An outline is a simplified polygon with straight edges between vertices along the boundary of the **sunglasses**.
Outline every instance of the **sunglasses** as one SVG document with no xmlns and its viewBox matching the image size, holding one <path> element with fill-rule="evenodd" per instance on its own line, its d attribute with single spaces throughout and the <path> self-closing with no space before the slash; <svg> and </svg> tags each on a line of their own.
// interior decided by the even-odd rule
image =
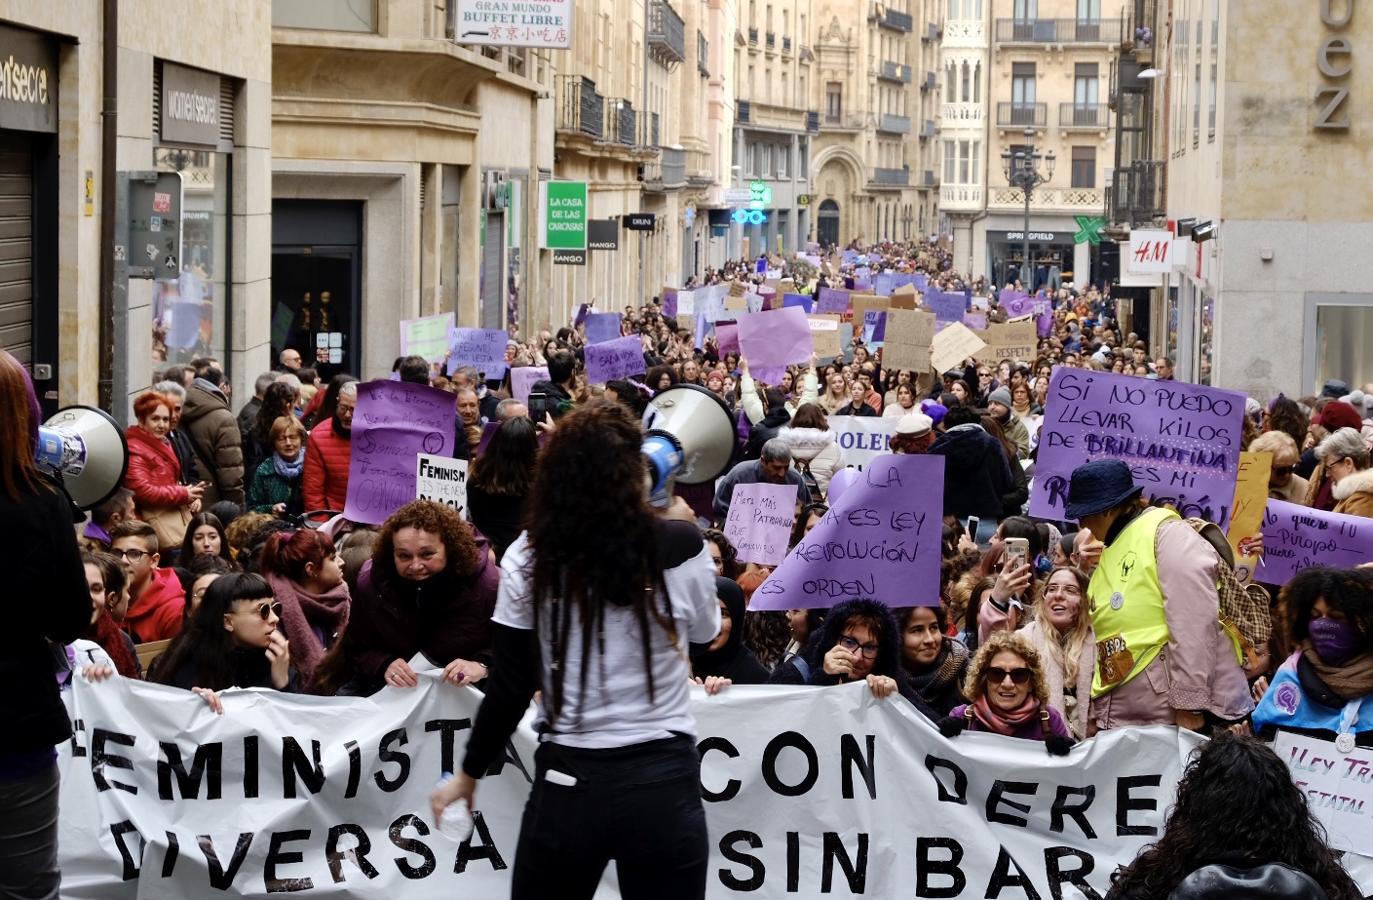
<svg viewBox="0 0 1373 900">
<path fill-rule="evenodd" d="M 254 609 L 239 611 L 243 614 L 247 615 L 255 613 L 262 621 L 269 621 L 273 614 L 280 618 L 283 607 L 280 602 L 263 602 Z"/>
<path fill-rule="evenodd" d="M 878 654 L 879 649 L 879 645 L 875 643 L 860 644 L 856 639 L 848 636 L 841 636 L 838 642 L 840 646 L 850 653 L 860 652 L 864 658 L 871 659 L 875 659 Z"/>
<path fill-rule="evenodd" d="M 1290 475 L 1294 472 L 1296 467 L 1294 464 L 1290 466 L 1275 467 L 1271 470 L 1273 475 L 1282 476 Z"/>
<path fill-rule="evenodd" d="M 989 684 L 999 685 L 1009 676 L 1014 685 L 1025 685 L 1029 680 L 1032 673 L 1029 668 L 1019 667 L 1009 670 L 993 666 L 986 669 L 985 678 Z"/>
</svg>

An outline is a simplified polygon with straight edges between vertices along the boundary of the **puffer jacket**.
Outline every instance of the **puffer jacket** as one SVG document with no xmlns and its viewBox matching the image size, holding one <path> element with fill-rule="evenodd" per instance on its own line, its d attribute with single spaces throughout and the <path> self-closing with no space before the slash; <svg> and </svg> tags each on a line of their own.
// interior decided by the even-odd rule
<svg viewBox="0 0 1373 900">
<path fill-rule="evenodd" d="M 1349 515 L 1373 518 L 1373 468 L 1351 473 L 1332 487 L 1332 496 L 1337 502 L 1333 512 Z"/>
<path fill-rule="evenodd" d="M 170 442 L 155 437 L 140 426 L 134 425 L 125 430 L 129 452 L 128 465 L 124 485 L 133 492 L 136 506 L 140 512 L 155 508 L 179 507 L 189 502 L 190 497 L 188 487 L 179 483 L 180 467 Z"/>
<path fill-rule="evenodd" d="M 326 509 L 342 511 L 345 506 L 351 456 L 351 437 L 336 435 L 332 418 L 320 423 L 311 431 L 306 446 L 306 458 L 301 488 L 306 511 Z"/>
<path fill-rule="evenodd" d="M 1003 516 L 1004 496 L 1014 487 L 1008 461 L 1001 444 L 977 424 L 970 423 L 952 428 L 938 437 L 928 452 L 945 457 L 944 513 L 962 518 L 973 516 L 997 521 Z"/>
<path fill-rule="evenodd" d="M 812 428 L 782 427 L 776 436 L 789 446 L 793 460 L 799 465 L 804 463 L 815 480 L 820 492 L 826 493 L 831 478 L 836 470 L 841 467 L 841 452 L 835 440 L 834 432 Z"/>
<path fill-rule="evenodd" d="M 207 508 L 222 499 L 243 505 L 245 498 L 243 452 L 238 424 L 225 396 L 219 389 L 203 379 L 196 379 L 188 389 L 180 427 L 190 438 L 200 469 L 209 482 L 202 498 L 203 507 Z"/>
</svg>

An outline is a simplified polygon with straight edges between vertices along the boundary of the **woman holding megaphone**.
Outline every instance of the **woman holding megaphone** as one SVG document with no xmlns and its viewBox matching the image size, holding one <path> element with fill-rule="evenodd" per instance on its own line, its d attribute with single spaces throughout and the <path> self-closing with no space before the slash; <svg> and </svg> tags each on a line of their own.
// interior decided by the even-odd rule
<svg viewBox="0 0 1373 900">
<path fill-rule="evenodd" d="M 0 896 L 56 897 L 61 880 L 56 856 L 59 777 L 54 746 L 71 736 L 70 720 L 59 694 L 53 645 L 65 645 L 75 641 L 90 622 L 91 600 L 73 526 L 72 506 L 59 488 L 40 473 L 35 461 L 41 412 L 28 373 L 14 357 L 0 349 L 0 565 L 5 573 L 9 604 L 5 650 L 0 655 L 0 719 L 6 726 L 0 738 L 0 869 Z"/>
</svg>

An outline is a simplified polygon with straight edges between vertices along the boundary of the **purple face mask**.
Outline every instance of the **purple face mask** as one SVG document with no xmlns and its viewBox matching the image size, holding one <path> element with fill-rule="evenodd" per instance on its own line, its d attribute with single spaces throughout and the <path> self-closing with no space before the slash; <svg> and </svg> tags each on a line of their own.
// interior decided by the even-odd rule
<svg viewBox="0 0 1373 900">
<path fill-rule="evenodd" d="M 1362 637 L 1356 626 L 1346 620 L 1338 620 L 1326 617 L 1312 619 L 1307 626 L 1312 645 L 1319 656 L 1329 665 L 1338 667 L 1346 665 L 1359 654 L 1363 643 Z"/>
</svg>

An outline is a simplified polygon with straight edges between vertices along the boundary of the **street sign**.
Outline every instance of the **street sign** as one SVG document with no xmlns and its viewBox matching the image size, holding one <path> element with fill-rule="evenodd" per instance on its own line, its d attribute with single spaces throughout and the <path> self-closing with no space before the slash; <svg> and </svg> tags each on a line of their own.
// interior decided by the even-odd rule
<svg viewBox="0 0 1373 900">
<path fill-rule="evenodd" d="M 488 0 L 457 0 L 457 14 L 452 39 L 455 43 L 495 46 L 517 46 L 556 49 L 570 49 L 573 26 L 573 0 L 541 0 L 537 3 L 492 2 Z"/>
<path fill-rule="evenodd" d="M 543 183 L 543 247 L 556 250 L 563 249 L 585 250 L 587 245 L 587 184 L 583 182 L 552 181 Z"/>
</svg>

